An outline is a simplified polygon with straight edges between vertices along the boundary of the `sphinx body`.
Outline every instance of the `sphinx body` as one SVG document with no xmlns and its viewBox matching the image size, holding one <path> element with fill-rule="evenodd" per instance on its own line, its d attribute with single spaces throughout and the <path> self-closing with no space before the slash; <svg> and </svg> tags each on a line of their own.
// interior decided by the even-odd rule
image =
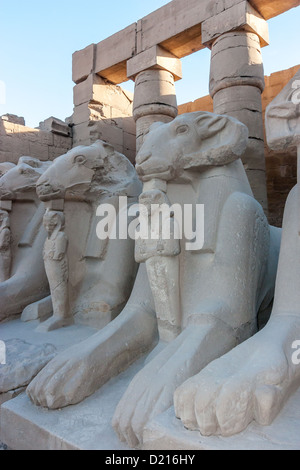
<svg viewBox="0 0 300 470">
<path fill-rule="evenodd" d="M 90 146 L 79 146 L 56 159 L 51 167 L 37 182 L 37 192 L 41 200 L 50 208 L 54 218 L 60 214 L 64 221 L 64 229 L 56 230 L 56 234 L 50 235 L 45 246 L 44 255 L 50 286 L 57 286 L 55 297 L 52 291 L 54 316 L 40 325 L 39 330 L 49 330 L 60 325 L 54 318 L 65 318 L 68 324 L 73 317 L 76 323 L 87 324 L 96 328 L 102 328 L 117 316 L 125 304 L 131 292 L 137 268 L 134 258 L 134 241 L 130 239 L 99 239 L 97 235 L 97 225 L 100 219 L 97 215 L 99 206 L 110 204 L 119 214 L 119 197 L 127 198 L 127 206 L 120 209 L 126 212 L 131 205 L 137 202 L 141 189 L 141 184 L 132 165 L 126 157 L 115 151 L 113 147 L 103 141 L 98 141 Z M 58 249 L 59 255 L 54 254 Z"/>
<path fill-rule="evenodd" d="M 52 162 L 43 162 L 30 157 L 21 157 L 18 163 L 7 170 L 0 180 L 0 205 L 6 214 L 4 219 L 9 219 L 5 229 L 3 244 L 2 264 L 5 263 L 5 278 L 0 284 L 0 321 L 7 320 L 18 314 L 22 313 L 23 309 L 31 303 L 44 298 L 49 295 L 49 287 L 42 257 L 43 246 L 46 236 L 42 223 L 44 208 L 36 193 L 36 182 L 46 169 L 50 166 Z M 9 237 L 8 226 L 10 233 Z"/>
<path fill-rule="evenodd" d="M 234 119 L 209 113 L 191 113 L 177 118 L 171 123 L 152 125 L 137 158 L 137 170 L 143 182 L 145 191 L 154 191 L 153 196 L 179 206 L 204 204 L 205 210 L 204 245 L 198 248 L 186 250 L 188 239 L 182 238 L 179 250 L 167 244 L 140 266 L 132 293 L 126 306 L 117 318 L 92 338 L 80 345 L 80 356 L 74 347 L 56 357 L 29 385 L 27 392 L 36 404 L 52 408 L 58 408 L 81 401 L 143 354 L 154 348 L 145 366 L 133 380 L 117 408 L 113 424 L 120 438 L 134 447 L 141 443 L 143 428 L 149 419 L 171 406 L 175 389 L 187 379 L 197 373 L 213 360 L 222 355 L 257 331 L 257 314 L 269 306 L 273 298 L 281 232 L 269 226 L 261 207 L 254 199 L 240 159 L 247 142 L 247 128 Z M 179 289 L 179 308 L 174 318 L 164 318 L 156 312 L 161 306 L 165 286 L 170 286 L 170 295 Z M 154 283 L 155 271 L 159 270 L 160 256 L 162 267 L 160 273 L 163 283 Z M 170 279 L 174 279 L 175 289 L 171 287 Z"/>
<path fill-rule="evenodd" d="M 290 396 L 300 385 L 300 370 L 295 349 L 300 343 L 299 281 L 300 277 L 300 253 L 299 180 L 297 185 L 288 196 L 284 214 L 281 245 L 273 308 L 269 322 L 261 331 L 211 364 L 176 390 L 175 397 L 175 408 L 177 416 L 181 418 L 185 426 L 190 429 L 198 429 L 204 435 L 219 435 L 228 436 L 243 431 L 253 420 L 262 425 L 270 425 L 284 406 Z M 268 145 L 274 150 L 285 150 L 292 147 L 298 147 L 298 170 L 299 168 L 300 121 L 299 105 L 300 101 L 300 71 L 267 108 L 266 117 L 266 124 Z"/>
</svg>

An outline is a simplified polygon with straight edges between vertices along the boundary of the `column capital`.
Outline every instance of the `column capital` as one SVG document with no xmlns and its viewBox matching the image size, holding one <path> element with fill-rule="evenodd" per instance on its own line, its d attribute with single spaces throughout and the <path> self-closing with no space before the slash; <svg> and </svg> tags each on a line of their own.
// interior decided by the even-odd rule
<svg viewBox="0 0 300 470">
<path fill-rule="evenodd" d="M 135 77 L 140 73 L 149 69 L 154 69 L 163 70 L 169 72 L 173 75 L 175 81 L 182 79 L 182 68 L 181 61 L 175 56 L 160 46 L 156 45 L 136 55 L 127 61 L 127 77 L 130 79 L 135 80 Z"/>
<path fill-rule="evenodd" d="M 202 23 L 202 43 L 207 47 L 211 48 L 214 41 L 225 33 L 236 31 L 243 31 L 255 33 L 259 38 L 260 46 L 263 47 L 269 44 L 269 34 L 267 21 L 252 7 L 248 1 L 244 0 L 239 3 L 224 11 L 208 19 Z"/>
</svg>

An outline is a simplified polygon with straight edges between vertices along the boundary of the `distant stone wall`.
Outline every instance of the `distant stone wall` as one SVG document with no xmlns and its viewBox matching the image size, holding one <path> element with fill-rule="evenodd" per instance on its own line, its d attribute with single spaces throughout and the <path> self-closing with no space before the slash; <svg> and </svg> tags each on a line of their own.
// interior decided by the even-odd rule
<svg viewBox="0 0 300 470">
<path fill-rule="evenodd" d="M 70 135 L 71 131 L 51 130 L 51 123 L 48 131 L 25 126 L 24 118 L 11 115 L 0 116 L 0 162 L 7 162 L 17 163 L 21 156 L 30 156 L 39 159 L 43 161 L 52 160 L 68 151 L 72 146 L 72 139 Z M 66 124 L 64 128 L 69 128 Z M 64 133 L 68 135 L 62 135 Z"/>
<path fill-rule="evenodd" d="M 297 158 L 296 149 L 288 152 L 275 153 L 267 146 L 265 137 L 265 146 L 266 168 L 269 215 L 269 220 L 270 224 L 281 227 L 286 199 L 290 191 L 297 182 Z M 262 95 L 263 116 L 265 121 L 265 110 L 268 105 L 280 92 L 292 78 L 300 68 L 300 64 L 289 69 L 274 73 L 269 76 L 265 76 L 265 89 Z M 209 95 L 191 102 L 183 104 L 178 106 L 179 114 L 183 114 L 188 112 L 203 111 L 213 112 L 213 100 Z"/>
</svg>

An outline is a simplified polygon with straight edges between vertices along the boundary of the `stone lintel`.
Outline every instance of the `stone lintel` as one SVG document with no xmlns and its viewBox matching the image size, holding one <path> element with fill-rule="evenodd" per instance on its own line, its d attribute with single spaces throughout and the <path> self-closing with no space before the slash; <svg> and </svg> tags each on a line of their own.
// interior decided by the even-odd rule
<svg viewBox="0 0 300 470">
<path fill-rule="evenodd" d="M 268 25 L 265 19 L 252 7 L 248 1 L 244 0 L 236 5 L 235 5 L 219 14 L 210 18 L 202 23 L 202 41 L 205 46 L 211 47 L 215 39 L 216 39 L 223 34 L 232 31 L 239 30 L 239 31 L 243 30 L 248 32 L 252 32 L 258 35 L 261 47 L 267 46 L 269 43 L 269 36 Z"/>
<path fill-rule="evenodd" d="M 135 23 L 105 39 L 97 44 L 93 44 L 84 49 L 73 54 L 73 81 L 77 84 L 86 79 L 93 72 L 117 85 L 128 80 L 126 62 L 133 57 L 150 49 L 158 44 L 179 59 L 211 45 L 214 39 L 226 32 L 238 29 L 256 33 L 260 37 L 261 46 L 267 45 L 269 40 L 266 20 L 272 18 L 300 5 L 300 0 L 248 0 L 221 0 L 217 2 L 212 0 L 173 0 Z"/>
<path fill-rule="evenodd" d="M 92 44 L 81 50 L 74 52 L 72 58 L 72 80 L 77 84 L 84 80 L 93 72 L 94 66 L 95 45 Z"/>
<path fill-rule="evenodd" d="M 137 74 L 141 72 L 151 68 L 165 70 L 169 72 L 174 76 L 174 81 L 178 80 L 182 78 L 182 68 L 181 61 L 175 56 L 160 46 L 156 45 L 137 55 L 127 61 L 127 74 L 128 78 L 134 79 Z"/>
<path fill-rule="evenodd" d="M 124 29 L 105 39 L 96 45 L 95 56 L 95 72 L 102 77 L 107 79 L 113 83 L 117 84 L 127 80 L 126 67 L 126 61 L 132 57 L 136 52 L 136 23 L 133 23 Z"/>
</svg>

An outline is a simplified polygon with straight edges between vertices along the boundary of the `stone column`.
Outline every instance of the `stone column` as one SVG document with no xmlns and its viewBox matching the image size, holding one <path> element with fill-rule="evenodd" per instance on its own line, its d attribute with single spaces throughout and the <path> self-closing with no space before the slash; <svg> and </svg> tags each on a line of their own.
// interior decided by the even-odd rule
<svg viewBox="0 0 300 470">
<path fill-rule="evenodd" d="M 226 20 L 223 14 L 217 15 L 206 22 L 203 27 L 203 42 L 212 49 L 210 79 L 210 93 L 214 102 L 214 112 L 220 114 L 226 114 L 236 118 L 247 126 L 249 131 L 249 143 L 246 151 L 242 159 L 255 197 L 262 205 L 266 213 L 268 208 L 266 184 L 264 144 L 264 132 L 261 94 L 264 89 L 264 70 L 261 49 L 261 45 L 268 44 L 268 29 L 266 21 L 245 1 L 233 7 L 226 12 Z"/>
<path fill-rule="evenodd" d="M 169 122 L 177 116 L 178 112 L 176 95 L 174 82 L 181 78 L 181 64 L 180 60 L 159 46 L 155 46 L 144 52 L 134 57 L 127 62 L 127 76 L 135 81 L 135 89 L 133 105 L 133 116 L 136 123 L 136 131 L 137 153 L 143 142 L 144 136 L 154 122 Z"/>
</svg>

